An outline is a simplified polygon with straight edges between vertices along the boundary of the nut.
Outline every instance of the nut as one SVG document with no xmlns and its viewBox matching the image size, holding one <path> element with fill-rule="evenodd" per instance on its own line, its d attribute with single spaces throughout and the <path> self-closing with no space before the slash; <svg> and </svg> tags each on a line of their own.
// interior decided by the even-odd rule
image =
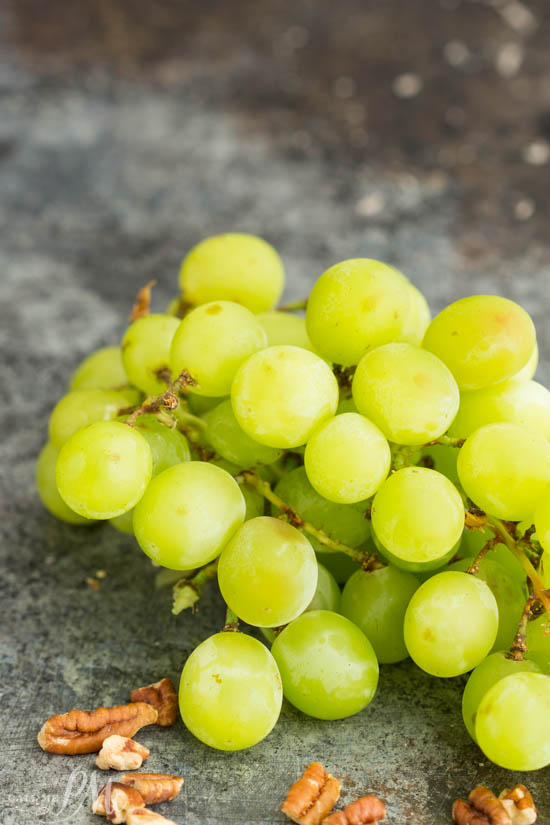
<svg viewBox="0 0 550 825">
<path fill-rule="evenodd" d="M 322 825 L 376 825 L 377 821 L 385 818 L 386 814 L 385 806 L 382 801 L 375 796 L 364 796 L 349 804 L 341 811 L 334 812 L 323 820 Z"/>
<path fill-rule="evenodd" d="M 100 708 L 94 711 L 73 710 L 64 714 L 55 715 L 46 721 L 37 737 L 39 744 L 45 751 L 60 754 L 81 754 L 99 751 L 104 741 L 113 734 L 131 737 L 143 726 L 155 723 L 158 717 L 158 711 L 147 703 L 138 702 L 111 708 Z"/>
<path fill-rule="evenodd" d="M 141 807 L 129 811 L 126 821 L 127 825 L 176 825 L 176 823 L 164 817 L 145 808 Z"/>
<path fill-rule="evenodd" d="M 319 762 L 312 762 L 304 771 L 300 779 L 292 785 L 280 810 L 299 825 L 319 825 L 327 814 L 332 810 L 340 795 L 340 782 L 327 772 Z"/>
<path fill-rule="evenodd" d="M 457 799 L 453 805 L 452 814 L 454 822 L 458 825 L 512 825 L 512 821 L 503 803 L 485 786 L 478 786 L 470 793 L 468 802 L 463 799 Z"/>
<path fill-rule="evenodd" d="M 170 678 L 163 678 L 162 680 L 147 686 L 132 691 L 131 696 L 131 702 L 145 702 L 157 709 L 158 715 L 157 724 L 163 726 L 169 726 L 175 723 L 177 716 L 178 701 L 176 692 Z"/>
<path fill-rule="evenodd" d="M 536 822 L 537 816 L 537 811 L 531 795 L 527 788 L 523 784 L 518 784 L 512 790 L 506 789 L 498 796 L 509 815 L 513 825 L 532 825 Z"/>
<path fill-rule="evenodd" d="M 96 766 L 102 770 L 106 770 L 113 769 L 119 771 L 139 768 L 150 753 L 148 749 L 130 738 L 114 734 L 105 739 L 101 749 L 96 758 Z"/>
<path fill-rule="evenodd" d="M 135 789 L 117 782 L 108 782 L 100 792 L 97 798 L 92 805 L 92 813 L 105 816 L 108 820 L 116 825 L 127 821 L 127 816 L 129 811 L 135 808 L 140 808 L 144 803 L 141 794 Z"/>
<path fill-rule="evenodd" d="M 158 773 L 126 773 L 121 778 L 121 782 L 126 785 L 136 788 L 143 798 L 146 805 L 159 803 L 172 800 L 179 794 L 184 781 L 183 777 L 176 776 Z"/>
</svg>

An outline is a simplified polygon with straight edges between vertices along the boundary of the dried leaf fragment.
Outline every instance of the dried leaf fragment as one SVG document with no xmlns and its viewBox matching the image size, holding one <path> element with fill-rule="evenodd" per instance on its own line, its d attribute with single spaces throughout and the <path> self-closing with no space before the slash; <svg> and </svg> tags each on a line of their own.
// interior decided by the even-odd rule
<svg viewBox="0 0 550 825">
<path fill-rule="evenodd" d="M 137 789 L 143 798 L 145 805 L 155 804 L 172 800 L 178 795 L 182 787 L 184 781 L 183 777 L 158 773 L 126 773 L 121 778 L 122 783 Z"/>
<path fill-rule="evenodd" d="M 150 309 L 151 295 L 152 287 L 156 285 L 156 280 L 151 280 L 139 290 L 136 299 L 128 319 L 132 322 L 149 314 Z"/>
<path fill-rule="evenodd" d="M 319 825 L 334 806 L 338 799 L 340 794 L 341 783 L 325 770 L 320 762 L 312 762 L 304 771 L 300 779 L 292 785 L 280 810 L 299 825 Z"/>
<path fill-rule="evenodd" d="M 384 819 L 386 815 L 386 811 L 385 806 L 382 801 L 375 796 L 367 795 L 356 800 L 348 805 L 341 811 L 334 812 L 324 819 L 322 825 L 375 825 L 380 820 Z"/>
<path fill-rule="evenodd" d="M 113 769 L 118 771 L 127 770 L 134 770 L 140 767 L 145 759 L 150 755 L 150 751 L 145 747 L 130 738 L 115 734 L 110 736 L 104 741 L 101 749 L 96 758 L 96 766 L 102 770 L 106 770 Z"/>
<path fill-rule="evenodd" d="M 73 710 L 67 713 L 56 715 L 47 720 L 37 736 L 38 742 L 44 751 L 60 754 L 85 754 L 99 751 L 105 739 L 114 734 L 131 737 L 143 726 L 155 723 L 158 717 L 158 711 L 147 703 L 138 702 L 110 708 L 101 707 L 93 711 Z"/>
<path fill-rule="evenodd" d="M 129 811 L 135 808 L 140 808 L 144 803 L 140 793 L 135 789 L 116 782 L 110 782 L 102 788 L 97 798 L 92 805 L 92 813 L 104 816 L 115 825 L 126 822 Z"/>
<path fill-rule="evenodd" d="M 174 821 L 170 820 L 159 814 L 151 811 L 148 809 L 141 807 L 129 811 L 126 821 L 127 825 L 177 825 Z"/>
<path fill-rule="evenodd" d="M 163 726 L 169 726 L 174 724 L 177 718 L 178 698 L 172 682 L 169 678 L 164 678 L 159 681 L 150 685 L 133 690 L 130 697 L 132 702 L 145 702 L 149 704 L 158 711 L 158 718 L 156 724 Z"/>
</svg>

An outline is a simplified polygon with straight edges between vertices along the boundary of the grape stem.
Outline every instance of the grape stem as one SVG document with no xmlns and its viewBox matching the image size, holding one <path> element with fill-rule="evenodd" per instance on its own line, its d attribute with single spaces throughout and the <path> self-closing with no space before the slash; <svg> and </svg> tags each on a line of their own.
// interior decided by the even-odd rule
<svg viewBox="0 0 550 825">
<path fill-rule="evenodd" d="M 176 615 L 180 613 L 183 609 L 191 608 L 195 609 L 195 605 L 201 597 L 204 586 L 208 581 L 216 577 L 218 566 L 218 558 L 216 560 L 200 569 L 192 578 L 183 577 L 173 586 L 173 593 L 174 603 L 172 612 Z"/>
<path fill-rule="evenodd" d="M 278 310 L 284 312 L 289 312 L 303 310 L 307 309 L 307 299 L 299 299 L 294 301 L 283 304 L 278 307 Z"/>
<path fill-rule="evenodd" d="M 251 470 L 245 470 L 235 477 L 237 481 L 241 480 L 256 490 L 282 512 L 279 517 L 298 529 L 302 530 L 312 536 L 323 545 L 335 551 L 344 553 L 360 564 L 366 569 L 374 569 L 382 566 L 374 555 L 348 546 L 331 537 L 308 521 L 304 519 L 278 495 L 272 490 L 270 484 Z"/>
<path fill-rule="evenodd" d="M 443 435 L 427 443 L 416 445 L 402 445 L 392 444 L 392 470 L 395 471 L 401 469 L 410 465 L 410 457 L 427 447 L 440 445 L 461 448 L 466 440 L 462 438 L 453 438 L 447 435 Z"/>
<path fill-rule="evenodd" d="M 239 620 L 237 614 L 235 613 L 227 606 L 226 613 L 225 624 L 221 632 L 239 632 Z"/>
<path fill-rule="evenodd" d="M 188 372 L 184 370 L 180 374 L 175 381 L 170 384 L 165 392 L 156 397 L 146 399 L 141 406 L 137 407 L 127 419 L 125 423 L 129 426 L 133 428 L 138 417 L 144 414 L 156 413 L 158 412 L 175 410 L 180 404 L 179 393 L 189 391 L 189 388 L 197 386 L 197 383 Z"/>
<path fill-rule="evenodd" d="M 532 613 L 532 606 L 540 599 L 533 593 L 528 599 L 523 610 L 518 629 L 511 646 L 507 657 L 515 661 L 524 661 L 524 654 L 528 652 L 526 641 L 527 624 Z"/>
<path fill-rule="evenodd" d="M 479 566 L 481 562 L 487 553 L 491 550 L 499 543 L 499 539 L 495 536 L 486 543 L 478 554 L 474 559 L 466 571 L 466 572 L 475 576 L 479 574 Z"/>
</svg>

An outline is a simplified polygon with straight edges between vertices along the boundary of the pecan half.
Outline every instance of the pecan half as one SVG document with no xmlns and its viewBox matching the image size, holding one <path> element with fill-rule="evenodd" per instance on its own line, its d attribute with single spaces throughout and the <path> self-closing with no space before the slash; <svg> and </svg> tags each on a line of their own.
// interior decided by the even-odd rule
<svg viewBox="0 0 550 825">
<path fill-rule="evenodd" d="M 503 790 L 499 796 L 499 798 L 506 809 L 509 815 L 513 825 L 532 825 L 536 822 L 537 816 L 537 811 L 531 794 L 525 786 L 521 784 L 517 784 L 512 790 L 508 789 Z"/>
<path fill-rule="evenodd" d="M 327 814 L 331 811 L 338 799 L 340 794 L 341 783 L 325 770 L 320 762 L 312 762 L 304 771 L 300 779 L 292 785 L 280 810 L 298 825 L 319 825 Z"/>
<path fill-rule="evenodd" d="M 512 821 L 503 803 L 485 786 L 478 786 L 470 793 L 468 801 L 458 798 L 453 805 L 452 814 L 454 822 L 458 825 L 512 825 Z"/>
<path fill-rule="evenodd" d="M 179 794 L 184 781 L 183 777 L 176 776 L 159 773 L 126 773 L 121 778 L 121 782 L 126 785 L 136 788 L 142 796 L 146 805 L 159 803 L 172 800 Z"/>
<path fill-rule="evenodd" d="M 126 821 L 127 825 L 177 825 L 174 821 L 168 819 L 161 815 L 142 807 L 129 811 Z"/>
<path fill-rule="evenodd" d="M 375 796 L 368 795 L 360 798 L 346 806 L 342 811 L 338 811 L 333 813 L 324 819 L 322 825 L 376 825 L 377 821 L 385 818 L 386 814 L 385 806 L 382 801 Z"/>
<path fill-rule="evenodd" d="M 144 803 L 141 794 L 135 789 L 116 782 L 108 782 L 100 792 L 97 798 L 92 805 L 92 813 L 102 815 L 115 825 L 126 822 L 129 811 L 135 808 L 140 808 Z"/>
<path fill-rule="evenodd" d="M 132 691 L 130 698 L 132 702 L 145 702 L 157 709 L 158 715 L 157 724 L 163 726 L 171 726 L 176 720 L 177 716 L 178 700 L 176 692 L 170 678 L 163 678 L 162 680 L 147 686 Z"/>
<path fill-rule="evenodd" d="M 60 754 L 81 754 L 99 751 L 104 741 L 113 734 L 131 737 L 142 727 L 157 722 L 158 711 L 150 705 L 143 702 L 139 702 L 111 708 L 100 708 L 94 711 L 73 710 L 65 714 L 56 715 L 47 720 L 36 738 L 44 751 Z"/>
<path fill-rule="evenodd" d="M 125 770 L 133 770 L 140 767 L 145 759 L 150 755 L 150 751 L 145 747 L 130 738 L 115 734 L 110 736 L 104 741 L 101 749 L 96 758 L 96 766 L 102 770 L 107 770 L 112 769 L 120 771 Z"/>
</svg>

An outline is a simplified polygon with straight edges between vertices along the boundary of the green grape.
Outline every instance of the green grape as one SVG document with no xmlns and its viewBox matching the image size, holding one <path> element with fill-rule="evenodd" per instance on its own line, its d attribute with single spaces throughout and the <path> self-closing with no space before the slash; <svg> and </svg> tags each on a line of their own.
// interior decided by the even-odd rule
<svg viewBox="0 0 550 825">
<path fill-rule="evenodd" d="M 550 441 L 550 392 L 542 385 L 534 381 L 519 381 L 514 378 L 483 389 L 461 393 L 459 412 L 448 431 L 451 437 L 466 438 L 479 428 L 492 423 L 505 422 L 520 425 L 540 434 Z"/>
<path fill-rule="evenodd" d="M 548 734 L 550 727 L 550 677 L 539 673 L 519 672 L 502 678 L 486 692 L 478 707 L 475 726 L 476 739 L 483 753 L 492 761 L 505 769 L 517 771 L 537 770 L 550 765 L 550 738 Z"/>
<path fill-rule="evenodd" d="M 272 655 L 261 642 L 243 633 L 221 632 L 208 638 L 191 653 L 183 668 L 179 691 L 180 712 L 184 723 L 194 736 L 211 747 L 226 751 L 235 751 L 253 746 L 266 737 L 275 725 L 279 716 L 282 702 L 281 682 L 277 666 Z"/>
<path fill-rule="evenodd" d="M 341 393 L 336 413 L 337 415 L 350 412 L 357 413 L 358 411 L 354 401 L 352 397 L 342 397 Z"/>
<path fill-rule="evenodd" d="M 317 426 L 335 413 L 338 402 L 338 384 L 330 368 L 321 358 L 311 352 L 297 347 L 283 345 L 268 348 L 254 354 L 241 366 L 234 379 L 231 391 L 231 399 L 235 416 L 242 429 L 252 438 L 271 447 L 295 448 L 306 443 Z"/>
<path fill-rule="evenodd" d="M 464 523 L 464 508 L 459 492 L 446 477 L 434 470 L 418 467 L 406 467 L 390 475 L 378 491 L 373 502 L 371 515 L 374 534 L 383 553 L 394 565 L 406 569 L 423 571 L 439 567 L 452 556 L 462 535 Z"/>
<path fill-rule="evenodd" d="M 97 350 L 84 359 L 75 370 L 70 380 L 69 390 L 86 389 L 119 389 L 127 386 L 129 382 L 122 360 L 122 349 L 118 346 L 109 346 Z"/>
<path fill-rule="evenodd" d="M 316 552 L 318 561 L 323 564 L 339 584 L 343 584 L 358 570 L 362 567 L 350 557 L 342 552 Z M 317 544 L 312 536 L 311 538 L 312 544 Z M 358 549 L 365 550 L 367 549 L 365 545 Z M 372 547 L 373 553 L 375 548 Z"/>
<path fill-rule="evenodd" d="M 124 335 L 122 342 L 122 356 L 125 369 L 130 379 L 131 383 L 147 394 L 155 396 L 162 394 L 167 388 L 168 382 L 163 375 L 170 374 L 170 350 L 173 338 L 180 324 L 179 319 L 163 314 L 150 314 L 133 322 Z M 177 372 L 173 377 L 177 377 Z"/>
<path fill-rule="evenodd" d="M 245 521 L 264 515 L 266 499 L 253 487 L 246 483 L 241 479 L 237 477 L 236 479 L 242 492 L 246 507 L 245 516 Z M 210 463 L 223 469 L 233 476 L 238 476 L 242 468 L 222 458 L 215 457 L 210 459 Z"/>
<path fill-rule="evenodd" d="M 414 662 L 429 674 L 440 677 L 452 677 L 465 673 L 478 665 L 492 649 L 498 631 L 498 607 L 494 596 L 486 582 L 466 573 L 454 571 L 445 571 L 436 574 L 422 584 L 410 600 L 404 619 L 404 638 L 409 653 Z"/>
<path fill-rule="evenodd" d="M 431 319 L 430 309 L 424 295 L 413 284 L 409 284 L 408 295 L 409 293 L 409 309 L 405 319 L 402 331 L 399 340 L 417 346 L 421 346 L 426 331 Z"/>
<path fill-rule="evenodd" d="M 532 520 L 536 505 L 550 479 L 550 444 L 544 437 L 516 424 L 496 423 L 478 429 L 467 439 L 459 454 L 457 468 L 462 487 L 475 504 L 486 512 L 501 519 L 513 521 Z"/>
<path fill-rule="evenodd" d="M 366 351 L 399 338 L 407 324 L 410 302 L 409 281 L 396 269 L 377 260 L 358 258 L 341 262 L 328 269 L 316 282 L 308 300 L 306 315 L 307 332 L 317 352 L 329 361 L 345 366 L 357 364 Z"/>
<path fill-rule="evenodd" d="M 536 342 L 529 359 L 523 368 L 515 374 L 514 373 L 513 379 L 517 381 L 528 381 L 533 379 L 537 369 L 539 358 L 539 352 L 537 343 Z"/>
<path fill-rule="evenodd" d="M 379 663 L 396 663 L 408 657 L 403 634 L 403 624 L 406 610 L 411 598 L 420 585 L 414 575 L 390 565 L 372 571 L 358 570 L 347 582 L 343 590 L 341 612 L 364 632 L 371 643 Z"/>
<path fill-rule="evenodd" d="M 178 374 L 185 370 L 195 379 L 197 385 L 194 389 L 195 394 L 213 397 L 223 397 L 229 394 L 233 379 L 238 369 L 248 357 L 267 346 L 267 337 L 263 328 L 255 316 L 247 308 L 227 300 L 204 304 L 191 311 L 181 322 L 173 340 L 171 351 L 171 361 L 174 374 Z"/>
<path fill-rule="evenodd" d="M 548 485 L 539 496 L 534 513 L 534 522 L 537 539 L 545 551 L 550 553 L 550 485 Z"/>
<path fill-rule="evenodd" d="M 539 567 L 539 574 L 544 585 L 546 589 L 550 589 L 550 551 L 545 550 L 542 555 L 540 560 Z"/>
<path fill-rule="evenodd" d="M 220 404 L 221 399 L 218 397 L 211 397 L 199 395 L 192 392 L 189 392 L 186 397 L 187 403 L 190 411 L 196 415 L 201 416 L 207 412 Z"/>
<path fill-rule="evenodd" d="M 88 518 L 108 519 L 130 510 L 141 498 L 150 480 L 152 472 L 152 459 L 151 450 L 145 438 L 133 428 L 117 421 L 98 421 L 77 432 L 66 441 L 59 453 L 56 468 L 56 481 L 60 494 L 71 509 Z"/>
<path fill-rule="evenodd" d="M 50 440 L 58 451 L 68 439 L 79 430 L 97 421 L 114 419 L 118 415 L 119 410 L 139 403 L 140 396 L 138 392 L 130 388 L 122 390 L 80 389 L 69 392 L 59 401 L 52 412 L 49 421 L 49 428 Z"/>
<path fill-rule="evenodd" d="M 353 398 L 358 410 L 376 424 L 391 442 L 408 445 L 420 445 L 437 438 L 446 432 L 457 412 L 459 404 L 459 390 L 451 373 L 437 357 L 426 351 L 406 343 L 390 343 L 366 354 L 358 364 L 353 380 Z"/>
<path fill-rule="evenodd" d="M 527 599 L 526 586 L 526 574 L 521 564 L 507 547 L 504 544 L 500 543 L 488 551 L 487 558 L 498 563 L 506 569 L 521 585 Z M 494 533 L 488 528 L 473 531 L 465 529 L 463 535 L 460 551 L 462 556 L 469 557 L 476 557 L 485 545 L 488 542 L 494 538 Z"/>
<path fill-rule="evenodd" d="M 307 539 L 291 525 L 271 517 L 259 517 L 245 522 L 224 548 L 220 557 L 218 571 L 218 581 L 223 598 L 227 604 L 244 622 L 259 627 L 275 627 L 290 622 L 303 612 L 313 597 L 317 584 L 317 564 L 313 548 Z"/>
<path fill-rule="evenodd" d="M 69 507 L 60 495 L 56 482 L 56 464 L 59 453 L 49 441 L 42 449 L 39 455 L 36 466 L 36 485 L 39 496 L 45 508 L 58 519 L 71 524 L 87 526 L 91 525 L 95 522 L 78 514 Z"/>
<path fill-rule="evenodd" d="M 327 610 L 318 610 L 305 613 L 285 628 L 276 638 L 272 647 L 272 652 L 280 671 L 285 698 L 301 711 L 316 718 L 330 720 L 344 718 L 357 713 L 367 706 L 374 696 L 378 682 L 378 663 L 371 644 L 362 631 L 345 617 Z"/>
<path fill-rule="evenodd" d="M 282 456 L 282 450 L 267 446 L 256 441 L 246 434 L 238 424 L 232 409 L 231 400 L 226 400 L 213 409 L 206 413 L 204 419 L 207 424 L 205 437 L 208 442 L 219 455 L 240 467 L 248 468 L 263 464 L 270 464 Z"/>
<path fill-rule="evenodd" d="M 514 576 L 505 568 L 491 558 L 484 557 L 479 564 L 478 577 L 488 584 L 496 600 L 499 612 L 499 623 L 497 635 L 492 650 L 504 650 L 509 648 L 515 636 L 522 614 L 525 602 L 525 598 L 521 581 Z M 465 573 L 475 558 L 465 558 L 448 566 L 447 570 L 457 570 Z"/>
<path fill-rule="evenodd" d="M 245 502 L 240 487 L 228 472 L 208 462 L 192 461 L 170 467 L 152 480 L 134 512 L 134 532 L 140 547 L 152 560 L 161 565 L 176 570 L 192 569 L 212 561 L 245 520 Z"/>
<path fill-rule="evenodd" d="M 391 454 L 389 445 L 384 436 L 372 422 L 357 413 L 344 413 L 333 418 L 322 424 L 313 434 L 307 444 L 305 452 L 305 466 L 308 479 L 319 494 L 331 501 L 347 504 L 357 503 L 373 495 L 387 477 L 391 463 Z"/>
<path fill-rule="evenodd" d="M 434 465 L 431 468 L 439 472 L 448 478 L 457 488 L 460 484 L 457 469 L 457 462 L 459 450 L 455 447 L 451 446 L 436 444 L 422 448 L 421 461 L 428 459 L 429 463 L 426 466 Z"/>
<path fill-rule="evenodd" d="M 518 661 L 509 658 L 505 652 L 500 651 L 493 653 L 486 658 L 474 669 L 469 678 L 463 693 L 462 704 L 462 714 L 465 725 L 472 739 L 476 742 L 475 725 L 478 707 L 488 690 L 501 679 L 512 674 L 522 672 L 541 672 L 535 663 L 524 660 Z"/>
<path fill-rule="evenodd" d="M 266 332 L 268 346 L 285 345 L 297 346 L 315 352 L 315 350 L 307 334 L 305 319 L 290 312 L 274 310 L 258 314 L 257 317 Z"/>
<path fill-rule="evenodd" d="M 528 623 L 526 637 L 527 655 L 529 659 L 535 662 L 544 673 L 550 673 L 550 619 L 546 613 L 533 620 Z"/>
<path fill-rule="evenodd" d="M 528 314 L 516 303 L 500 296 L 476 295 L 461 299 L 448 306 L 431 321 L 424 338 L 423 347 L 438 356 L 452 372 L 461 390 L 473 390 L 482 388 L 511 377 L 522 369 L 531 357 L 536 341 L 534 324 Z"/>
<path fill-rule="evenodd" d="M 118 516 L 109 519 L 109 523 L 120 532 L 129 535 L 134 535 L 133 521 L 134 507 L 128 511 Z"/>
</svg>

